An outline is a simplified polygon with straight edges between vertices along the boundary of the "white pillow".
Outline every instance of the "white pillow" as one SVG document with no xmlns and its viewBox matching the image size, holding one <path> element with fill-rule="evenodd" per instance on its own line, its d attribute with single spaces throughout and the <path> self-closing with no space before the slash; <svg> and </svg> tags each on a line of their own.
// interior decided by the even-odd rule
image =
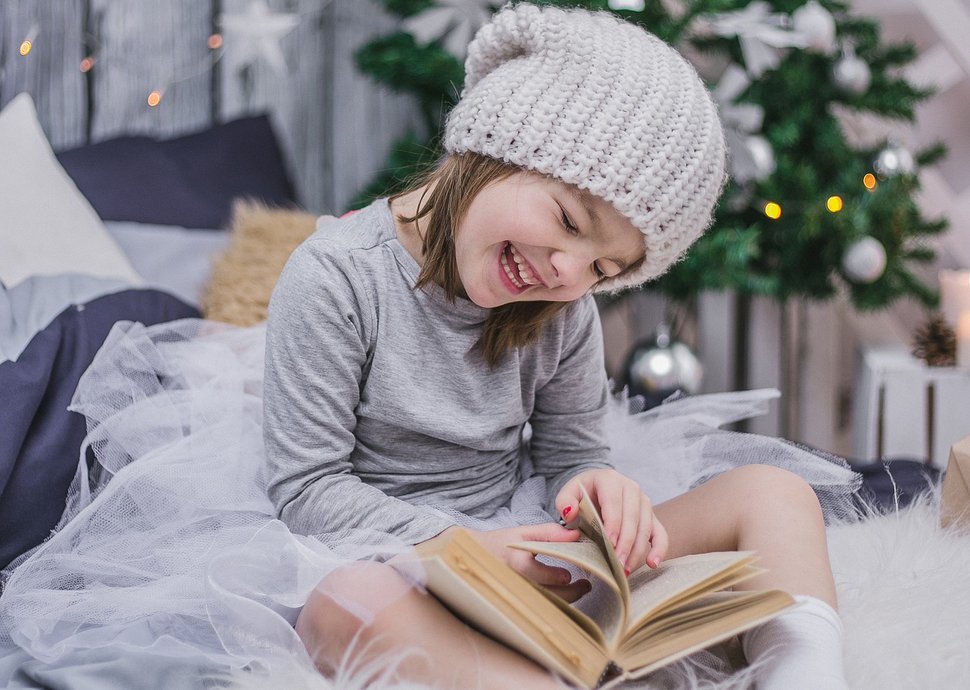
<svg viewBox="0 0 970 690">
<path fill-rule="evenodd" d="M 132 285 L 141 285 L 142 281 L 118 246 L 109 235 L 98 215 L 57 161 L 39 123 L 32 99 L 27 93 L 20 93 L 0 113 L 0 281 L 9 288 L 34 274 L 80 273 L 121 279 Z"/>
</svg>

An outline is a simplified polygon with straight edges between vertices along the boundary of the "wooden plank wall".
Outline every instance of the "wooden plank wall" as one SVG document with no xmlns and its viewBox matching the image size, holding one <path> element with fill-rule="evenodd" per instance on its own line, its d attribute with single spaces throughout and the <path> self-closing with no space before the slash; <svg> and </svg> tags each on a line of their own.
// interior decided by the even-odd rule
<svg viewBox="0 0 970 690">
<path fill-rule="evenodd" d="M 356 71 L 353 55 L 360 45 L 394 27 L 394 20 L 371 0 L 266 0 L 271 11 L 298 15 L 301 24 L 280 42 L 288 67 L 282 75 L 261 61 L 244 68 L 230 50 L 212 52 L 207 46 L 207 37 L 219 29 L 219 15 L 245 12 L 251 0 L 170 0 L 133 4 L 128 0 L 3 0 L 0 4 L 0 107 L 24 90 L 32 93 L 46 134 L 58 151 L 128 133 L 170 137 L 198 130 L 248 114 L 269 112 L 292 174 L 301 204 L 312 211 L 341 212 L 384 162 L 391 142 L 410 128 L 421 127 L 417 110 L 408 99 L 370 83 Z M 40 28 L 28 58 L 19 56 L 19 46 L 34 26 Z M 164 90 L 160 105 L 148 108 L 147 95 L 155 88 Z M 78 67 L 86 54 L 95 56 L 95 68 L 84 75 Z"/>
<path fill-rule="evenodd" d="M 395 21 L 370 0 L 266 0 L 272 11 L 298 14 L 301 24 L 281 42 L 288 69 L 282 76 L 261 61 L 243 69 L 228 50 L 217 61 L 206 45 L 207 36 L 217 30 L 220 13 L 245 12 L 250 0 L 169 0 L 137 3 L 137 12 L 130 0 L 0 0 L 0 107 L 23 89 L 34 95 L 43 127 L 57 150 L 124 134 L 145 134 L 166 137 L 194 131 L 250 113 L 269 111 L 303 204 L 309 210 L 339 212 L 384 162 L 391 142 L 407 129 L 421 127 L 417 111 L 407 99 L 369 82 L 357 72 L 352 55 L 363 42 L 392 28 Z M 830 304 L 809 310 L 808 340 L 800 394 L 798 439 L 839 452 L 845 445 L 835 422 L 847 367 L 831 365 L 834 359 L 851 362 L 854 342 L 844 337 L 844 321 Z M 703 296 L 699 304 L 694 343 L 706 367 L 705 393 L 734 389 L 734 296 L 720 293 Z M 749 357 L 750 387 L 780 387 L 780 313 L 776 303 L 756 299 L 752 305 Z M 663 312 L 657 297 L 644 293 L 604 316 L 609 369 L 615 374 L 632 343 L 651 334 Z M 782 407 L 775 403 L 769 415 L 754 421 L 750 430 L 770 434 L 780 433 Z M 20 43 L 34 25 L 41 27 L 28 60 L 18 56 Z M 166 91 L 158 108 L 147 108 L 146 99 L 151 89 L 164 87 Z M 94 70 L 85 75 L 77 68 L 82 58 L 91 53 L 98 59 Z"/>
</svg>

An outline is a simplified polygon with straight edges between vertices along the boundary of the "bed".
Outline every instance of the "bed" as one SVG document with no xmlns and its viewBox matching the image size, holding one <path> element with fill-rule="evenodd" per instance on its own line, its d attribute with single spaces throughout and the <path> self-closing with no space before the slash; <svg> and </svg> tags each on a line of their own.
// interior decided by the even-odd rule
<svg viewBox="0 0 970 690">
<path fill-rule="evenodd" d="M 273 131 L 266 117 L 248 117 L 200 132 L 166 140 L 129 136 L 54 155 L 28 98 L 19 96 L 0 113 L 0 187 L 11 192 L 0 198 L 4 237 L 0 241 L 0 275 L 5 287 L 0 300 L 0 404 L 0 565 L 8 578 L 59 524 L 66 493 L 79 464 L 86 429 L 82 416 L 66 410 L 75 386 L 116 322 L 163 323 L 200 316 L 214 261 L 230 247 L 235 202 L 245 199 L 285 210 L 296 227 L 284 242 L 295 243 L 309 228 L 306 213 L 294 218 L 296 204 Z M 970 570 L 970 535 L 939 528 L 934 477 L 919 473 L 902 493 L 904 475 L 877 464 L 868 476 L 871 515 L 867 519 L 829 525 L 831 551 L 847 636 L 845 661 L 850 681 L 855 688 L 958 688 L 970 677 L 970 603 L 964 574 Z M 334 682 L 317 675 L 290 627 L 301 598 L 295 594 L 283 603 L 247 602 L 254 629 L 224 641 L 227 657 L 218 677 L 199 673 L 198 660 L 188 656 L 154 654 L 151 648 L 112 645 L 111 638 L 87 651 L 53 646 L 40 656 L 26 653 L 22 642 L 44 628 L 46 622 L 0 622 L 0 679 L 13 687 L 102 688 L 149 687 L 196 687 L 204 675 L 208 687 L 357 687 L 369 677 L 380 687 L 396 687 L 387 669 L 350 669 Z M 713 655 L 699 654 L 632 687 L 745 687 L 750 680 L 743 670 L 728 677 Z M 296 567 L 292 592 L 305 592 L 314 580 L 312 566 Z M 307 543 L 281 535 L 293 549 L 280 556 L 282 569 Z M 179 629 L 187 639 L 204 625 L 188 619 Z M 131 632 L 152 622 L 136 616 L 123 624 Z M 91 636 L 110 626 L 82 625 Z M 257 542 L 268 533 L 259 529 L 246 537 Z"/>
</svg>

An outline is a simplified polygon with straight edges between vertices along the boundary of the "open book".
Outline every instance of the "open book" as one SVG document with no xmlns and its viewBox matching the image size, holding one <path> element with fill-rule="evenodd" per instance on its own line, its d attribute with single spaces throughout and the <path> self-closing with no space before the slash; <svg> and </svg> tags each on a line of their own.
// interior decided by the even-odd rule
<svg viewBox="0 0 970 690">
<path fill-rule="evenodd" d="M 589 688 L 615 684 L 625 679 L 641 677 L 664 665 L 766 621 L 794 603 L 792 596 L 780 591 L 730 591 L 729 587 L 764 571 L 751 565 L 756 559 L 754 552 L 722 552 L 688 556 L 666 561 L 658 568 L 641 567 L 626 578 L 591 500 L 585 493 L 579 507 L 581 540 L 577 542 L 525 542 L 513 547 L 573 563 L 602 583 L 574 606 L 529 581 L 481 546 L 467 531 L 459 529 L 415 547 L 426 573 L 428 590 L 467 623 L 574 683 Z"/>
</svg>

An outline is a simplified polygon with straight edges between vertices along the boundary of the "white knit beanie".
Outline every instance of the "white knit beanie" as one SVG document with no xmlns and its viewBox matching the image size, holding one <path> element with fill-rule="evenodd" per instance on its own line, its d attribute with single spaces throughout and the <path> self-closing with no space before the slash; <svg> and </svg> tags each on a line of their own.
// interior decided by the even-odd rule
<svg viewBox="0 0 970 690">
<path fill-rule="evenodd" d="M 663 274 L 711 224 L 713 208 L 725 182 L 725 143 L 714 101 L 691 65 L 670 46 L 635 25 L 610 14 L 523 4 L 503 8 L 480 30 L 469 47 L 463 93 L 447 119 L 444 147 L 450 153 L 474 152 L 550 176 L 579 187 L 611 203 L 645 235 L 646 259 L 637 271 L 598 283 L 596 291 L 611 291 L 642 283 Z"/>
</svg>

